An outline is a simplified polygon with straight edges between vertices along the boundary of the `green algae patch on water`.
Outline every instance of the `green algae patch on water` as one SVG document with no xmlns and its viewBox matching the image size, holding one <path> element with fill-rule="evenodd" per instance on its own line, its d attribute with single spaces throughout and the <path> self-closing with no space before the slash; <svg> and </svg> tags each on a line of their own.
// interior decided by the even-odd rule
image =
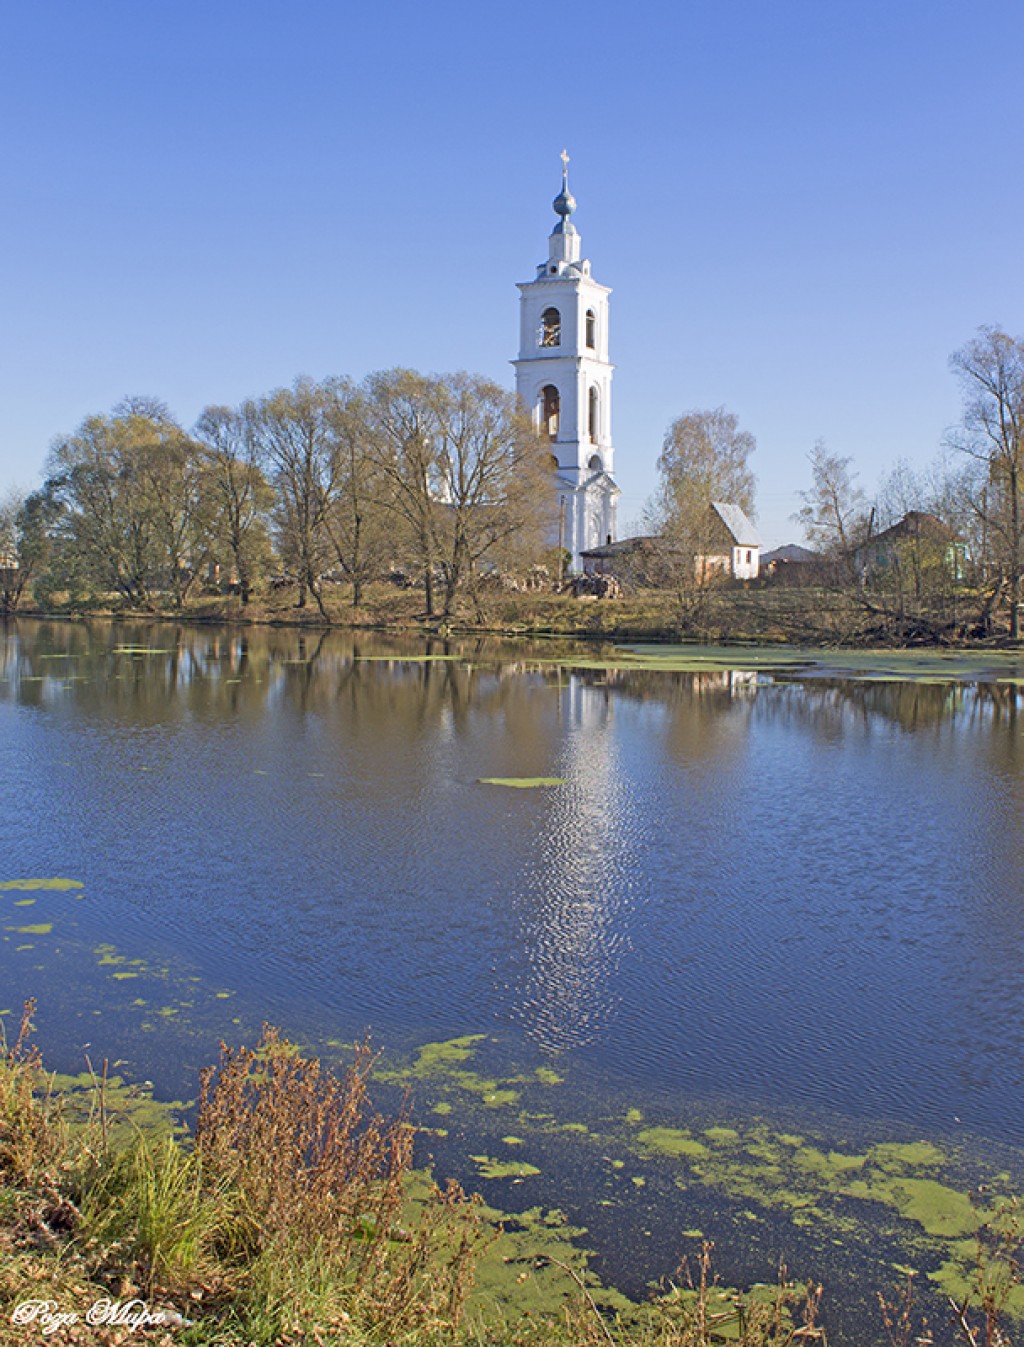
<svg viewBox="0 0 1024 1347">
<path fill-rule="evenodd" d="M 485 1034 L 470 1034 L 448 1040 L 428 1043 L 422 1046 L 417 1050 L 415 1063 L 408 1069 L 407 1074 L 414 1076 L 428 1076 L 441 1073 L 445 1073 L 471 1059 L 478 1044 L 486 1039 Z"/>
<path fill-rule="evenodd" d="M 504 1179 L 521 1179 L 539 1174 L 541 1172 L 539 1168 L 524 1161 L 501 1161 L 485 1155 L 471 1155 L 470 1158 L 476 1166 L 479 1174 L 482 1178 L 495 1180 Z"/>
<path fill-rule="evenodd" d="M 488 1037 L 484 1034 L 470 1034 L 447 1040 L 425 1044 L 418 1049 L 414 1060 L 410 1065 L 396 1069 L 380 1069 L 374 1074 L 385 1083 L 406 1084 L 418 1080 L 431 1080 L 448 1087 L 457 1088 L 477 1097 L 488 1108 L 496 1109 L 515 1104 L 521 1093 L 510 1083 L 482 1075 L 462 1065 L 472 1060 L 478 1045 Z"/>
<path fill-rule="evenodd" d="M 48 890 L 55 891 L 79 890 L 84 888 L 84 884 L 75 880 L 58 877 L 52 878 L 35 878 L 0 881 L 0 891 L 16 891 Z"/>
<path fill-rule="evenodd" d="M 53 929 L 53 923 L 37 923 L 20 926 L 7 926 L 3 929 L 19 934 L 30 935 L 39 935 L 50 934 Z"/>
<path fill-rule="evenodd" d="M 685 1130 L 668 1127 L 653 1127 L 645 1130 L 637 1134 L 637 1140 L 647 1151 L 670 1157 L 681 1157 L 691 1159 L 703 1159 L 710 1154 L 709 1148 Z"/>
<path fill-rule="evenodd" d="M 544 1085 L 553 1086 L 564 1083 L 564 1078 L 551 1068 L 546 1066 L 540 1066 L 535 1069 L 534 1074 L 536 1078 Z"/>
<path fill-rule="evenodd" d="M 704 1129 L 702 1135 L 715 1144 L 722 1144 L 729 1145 L 740 1142 L 740 1134 L 736 1129 L 724 1126 L 713 1126 Z"/>
<path fill-rule="evenodd" d="M 558 777 L 524 777 L 520 778 L 479 778 L 477 783 L 515 789 L 526 789 L 542 787 L 556 787 L 566 784 L 566 779 Z"/>
<path fill-rule="evenodd" d="M 572 669 L 699 673 L 749 672 L 767 675 L 775 679 L 837 677 L 876 682 L 911 682 L 929 684 L 996 682 L 1019 685 L 1024 677 L 1024 659 L 1015 651 L 859 650 L 777 645 L 724 646 L 632 644 L 617 647 L 603 657 L 564 657 L 541 661 Z"/>
<path fill-rule="evenodd" d="M 50 1093 L 59 1094 L 67 1117 L 72 1126 L 95 1121 L 102 1110 L 106 1117 L 109 1142 L 116 1147 L 125 1146 L 136 1140 L 141 1132 L 151 1136 L 183 1136 L 188 1131 L 179 1119 L 191 1105 L 181 1101 L 166 1102 L 155 1099 L 148 1086 L 127 1083 L 120 1075 L 111 1075 L 102 1080 L 90 1071 L 74 1075 L 46 1073 L 43 1087 Z"/>
</svg>

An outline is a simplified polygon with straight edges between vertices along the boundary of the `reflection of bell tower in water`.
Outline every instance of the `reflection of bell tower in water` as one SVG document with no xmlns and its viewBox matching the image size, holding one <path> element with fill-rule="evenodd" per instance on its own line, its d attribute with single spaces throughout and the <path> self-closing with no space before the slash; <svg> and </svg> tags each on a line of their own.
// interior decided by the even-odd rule
<svg viewBox="0 0 1024 1347">
<path fill-rule="evenodd" d="M 616 502 L 620 493 L 613 479 L 614 453 L 611 435 L 611 384 L 613 367 L 608 360 L 608 288 L 593 281 L 589 261 L 581 259 L 581 239 L 570 218 L 576 207 L 567 182 L 568 154 L 563 150 L 562 189 L 553 203 L 558 220 L 549 238 L 549 254 L 533 281 L 520 284 L 520 350 L 515 365 L 517 392 L 524 406 L 532 410 L 537 428 L 549 437 L 560 513 L 560 536 L 571 557 L 571 569 L 580 570 L 580 553 L 614 539 Z"/>
</svg>

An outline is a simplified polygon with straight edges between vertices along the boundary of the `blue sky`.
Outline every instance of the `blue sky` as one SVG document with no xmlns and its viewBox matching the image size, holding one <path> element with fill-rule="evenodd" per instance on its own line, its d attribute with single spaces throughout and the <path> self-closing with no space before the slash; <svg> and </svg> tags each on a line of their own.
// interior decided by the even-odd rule
<svg viewBox="0 0 1024 1347">
<path fill-rule="evenodd" d="M 208 402 L 233 403 L 293 380 L 403 365 L 430 371 L 472 368 L 511 386 L 518 329 L 516 281 L 530 279 L 546 248 L 563 144 L 569 148 L 577 224 L 597 280 L 612 287 L 613 423 L 624 523 L 637 516 L 656 482 L 655 461 L 667 423 L 686 410 L 725 404 L 758 439 L 759 524 L 769 544 L 799 536 L 789 518 L 808 479 L 806 456 L 817 437 L 853 459 L 866 489 L 898 458 L 929 462 L 960 408 L 947 357 L 986 322 L 1024 333 L 1024 185 L 1019 78 L 1024 22 L 1022 0 L 727 0 L 498 6 L 457 0 L 372 6 L 315 0 L 0 0 L 0 105 L 4 202 L 0 224 L 0 488 L 37 485 L 51 439 L 132 392 L 159 395 L 187 425 Z"/>
</svg>

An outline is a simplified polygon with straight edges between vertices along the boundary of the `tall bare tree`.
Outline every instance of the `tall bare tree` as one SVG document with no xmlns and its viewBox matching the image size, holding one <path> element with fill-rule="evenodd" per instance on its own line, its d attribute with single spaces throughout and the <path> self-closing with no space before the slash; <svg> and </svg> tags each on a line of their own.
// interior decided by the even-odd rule
<svg viewBox="0 0 1024 1347">
<path fill-rule="evenodd" d="M 549 446 L 544 445 L 512 395 L 489 380 L 465 373 L 425 376 L 403 369 L 370 376 L 364 389 L 368 433 L 381 486 L 424 577 L 428 614 L 435 611 L 435 571 L 440 573 L 443 590 L 443 615 L 451 615 L 458 594 L 466 588 L 474 598 L 482 564 L 506 565 L 512 555 L 536 557 L 553 525 L 554 500 L 548 464 Z"/>
<path fill-rule="evenodd" d="M 352 607 L 361 607 L 365 585 L 378 575 L 395 555 L 396 537 L 390 502 L 392 490 L 376 454 L 366 396 L 363 390 L 346 385 L 334 400 L 332 415 L 338 470 L 336 488 L 330 508 L 325 512 L 325 527 L 336 565 L 352 585 Z"/>
<path fill-rule="evenodd" d="M 304 607 L 311 593 L 322 615 L 326 616 L 321 577 L 330 563 L 330 543 L 326 522 L 337 492 L 340 472 L 336 427 L 336 404 L 348 388 L 346 381 L 298 379 L 291 389 L 280 389 L 244 408 L 257 439 L 261 460 L 278 493 L 278 542 L 285 564 L 294 569 L 298 582 L 298 607 Z"/>
<path fill-rule="evenodd" d="M 363 384 L 366 433 L 374 467 L 380 485 L 382 505 L 391 512 L 395 523 L 395 546 L 408 551 L 423 575 L 427 615 L 435 613 L 435 567 L 438 563 L 435 517 L 438 506 L 439 469 L 428 396 L 428 379 L 413 370 L 398 369 L 370 374 Z"/>
<path fill-rule="evenodd" d="M 800 492 L 803 504 L 793 518 L 802 525 L 806 539 L 812 544 L 833 557 L 852 579 L 854 548 L 864 539 L 867 525 L 864 493 L 855 481 L 856 474 L 850 471 L 851 458 L 832 454 L 820 439 L 809 454 L 813 482 L 809 490 Z"/>
<path fill-rule="evenodd" d="M 81 575 L 90 586 L 118 592 L 132 606 L 147 603 L 155 587 L 169 584 L 177 602 L 182 603 L 196 571 L 202 540 L 196 530 L 197 480 L 191 443 L 163 405 L 150 398 L 132 398 L 117 406 L 111 416 L 89 416 L 74 434 L 56 441 L 51 451 L 45 490 L 60 510 L 56 529 L 65 570 Z"/>
<path fill-rule="evenodd" d="M 711 589 L 726 576 L 708 564 L 707 558 L 721 551 L 722 522 L 711 507 L 713 501 L 737 505 L 751 517 L 754 513 L 756 483 L 748 461 L 757 444 L 752 433 L 740 429 L 737 416 L 721 407 L 710 410 L 692 410 L 673 421 L 666 433 L 658 461 L 659 487 L 646 512 L 645 527 L 658 537 L 659 581 L 676 595 L 681 627 L 686 630 L 699 626 L 706 616 Z"/>
<path fill-rule="evenodd" d="M 221 406 L 210 406 L 203 411 L 193 431 L 198 445 L 204 520 L 212 553 L 217 562 L 227 561 L 236 577 L 242 604 L 247 604 L 260 571 L 270 555 L 268 521 L 275 495 L 258 462 L 259 446 L 252 418 L 237 410 Z"/>
<path fill-rule="evenodd" d="M 951 444 L 980 466 L 970 496 L 971 506 L 984 528 L 987 550 L 991 551 L 997 573 L 995 594 L 1005 588 L 1008 594 L 1011 639 L 1020 640 L 1021 577 L 1024 566 L 1024 340 L 1012 337 L 997 327 L 981 327 L 976 337 L 953 355 L 950 364 L 964 391 L 963 427 L 950 435 Z"/>
<path fill-rule="evenodd" d="M 27 496 L 13 488 L 0 503 L 0 614 L 12 614 L 16 611 L 35 578 L 46 564 L 50 548 L 49 531 L 55 510 L 53 502 L 45 492 L 39 490 Z"/>
</svg>

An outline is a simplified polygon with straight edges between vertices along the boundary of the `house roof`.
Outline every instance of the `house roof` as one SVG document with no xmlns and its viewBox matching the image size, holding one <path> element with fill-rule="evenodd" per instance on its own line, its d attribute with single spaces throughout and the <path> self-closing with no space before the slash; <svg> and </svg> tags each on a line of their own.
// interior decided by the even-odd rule
<svg viewBox="0 0 1024 1347">
<path fill-rule="evenodd" d="M 659 537 L 646 535 L 638 535 L 582 551 L 579 555 L 592 559 L 606 559 L 629 554 L 643 550 L 649 546 L 662 544 L 663 540 Z"/>
<path fill-rule="evenodd" d="M 801 563 L 807 563 L 821 560 L 819 554 L 807 548 L 797 544 L 786 544 L 761 555 L 762 564 L 768 565 L 774 562 Z"/>
<path fill-rule="evenodd" d="M 866 546 L 873 546 L 880 543 L 896 542 L 905 539 L 922 540 L 930 542 L 950 543 L 959 540 L 954 530 L 933 514 L 920 511 L 910 511 L 897 523 L 867 540 Z"/>
<path fill-rule="evenodd" d="M 742 547 L 762 547 L 761 540 L 754 526 L 744 512 L 738 505 L 722 502 L 712 502 L 711 507 L 717 514 L 731 536 L 735 545 Z"/>
</svg>

